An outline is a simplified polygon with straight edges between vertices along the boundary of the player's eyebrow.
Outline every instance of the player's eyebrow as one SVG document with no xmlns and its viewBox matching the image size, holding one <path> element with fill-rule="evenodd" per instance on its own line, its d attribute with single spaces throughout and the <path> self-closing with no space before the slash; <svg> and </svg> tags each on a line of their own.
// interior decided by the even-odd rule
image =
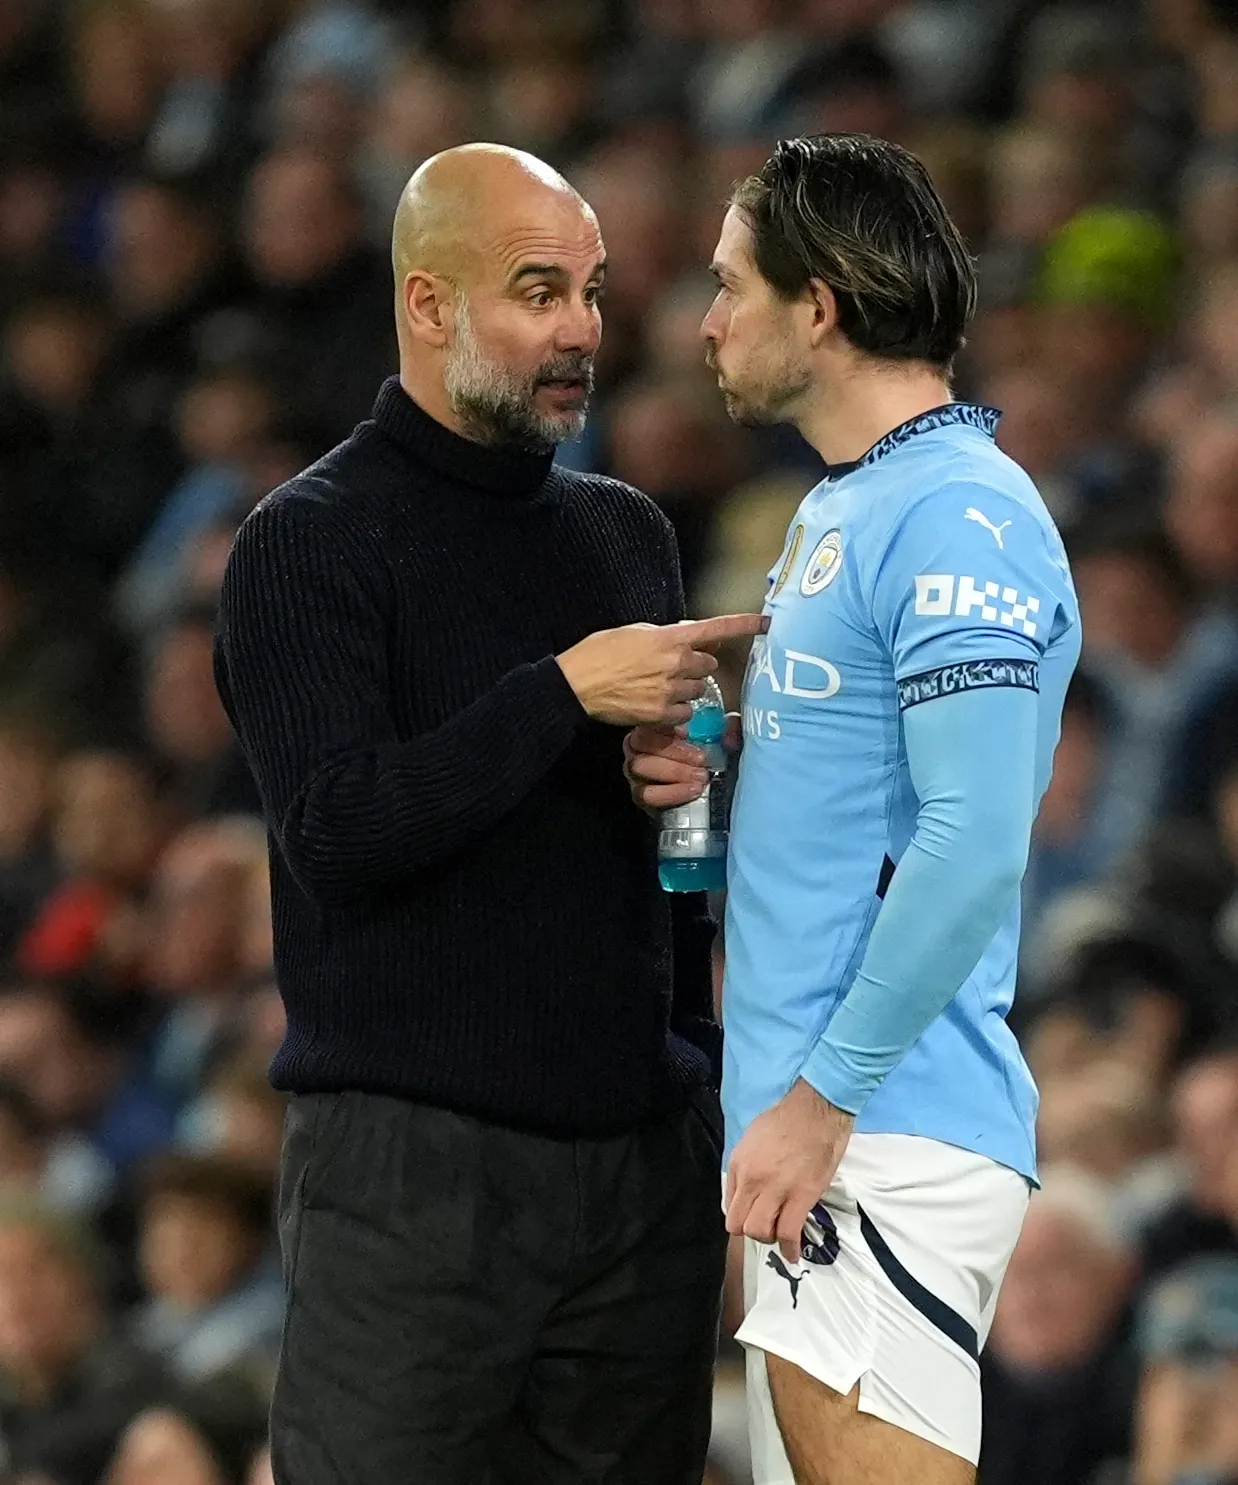
<svg viewBox="0 0 1238 1485">
<path fill-rule="evenodd" d="M 732 281 L 733 277 L 725 264 L 716 260 L 709 265 L 709 271 L 714 278 L 721 284 L 726 284 Z"/>
</svg>

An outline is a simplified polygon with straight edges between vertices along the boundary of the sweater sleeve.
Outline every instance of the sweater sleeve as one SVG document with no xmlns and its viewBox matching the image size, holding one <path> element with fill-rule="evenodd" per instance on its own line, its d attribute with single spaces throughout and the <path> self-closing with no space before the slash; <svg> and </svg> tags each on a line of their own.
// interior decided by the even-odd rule
<svg viewBox="0 0 1238 1485">
<path fill-rule="evenodd" d="M 586 717 L 553 655 L 512 669 L 472 704 L 431 732 L 410 739 L 398 737 L 389 702 L 390 678 L 381 572 L 322 501 L 291 497 L 262 506 L 243 526 L 231 556 L 223 588 L 216 646 L 216 671 L 220 692 L 252 768 L 269 824 L 292 875 L 307 894 L 325 904 L 350 900 L 430 866 L 478 837 L 522 800 L 568 746 Z"/>
</svg>

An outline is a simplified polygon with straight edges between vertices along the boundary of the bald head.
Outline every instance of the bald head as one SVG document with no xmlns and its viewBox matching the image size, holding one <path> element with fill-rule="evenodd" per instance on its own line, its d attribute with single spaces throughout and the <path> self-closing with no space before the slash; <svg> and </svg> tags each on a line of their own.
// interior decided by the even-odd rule
<svg viewBox="0 0 1238 1485">
<path fill-rule="evenodd" d="M 410 271 L 421 269 L 461 283 L 476 269 L 489 241 L 526 219 L 563 212 L 593 215 L 581 197 L 559 173 L 533 155 L 501 145 L 474 143 L 447 149 L 424 162 L 408 181 L 395 213 L 392 240 L 392 263 L 398 286 Z"/>
<path fill-rule="evenodd" d="M 524 152 L 492 144 L 471 144 L 444 151 L 425 162 L 409 180 L 394 216 L 392 250 L 402 385 L 427 412 L 452 429 L 480 442 L 546 448 L 581 433 L 592 380 L 592 361 L 600 339 L 598 300 L 605 265 L 602 241 L 594 212 L 566 180 L 543 162 Z"/>
</svg>

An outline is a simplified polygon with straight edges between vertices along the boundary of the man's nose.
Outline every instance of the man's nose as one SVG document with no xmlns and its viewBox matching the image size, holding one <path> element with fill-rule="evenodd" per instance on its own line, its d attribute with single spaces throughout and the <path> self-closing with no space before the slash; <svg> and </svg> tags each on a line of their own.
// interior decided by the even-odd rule
<svg viewBox="0 0 1238 1485">
<path fill-rule="evenodd" d="M 699 328 L 699 336 L 703 341 L 717 343 L 720 339 L 720 329 L 716 301 L 706 313 Z"/>
<path fill-rule="evenodd" d="M 574 301 L 560 318 L 556 336 L 556 350 L 563 352 L 581 352 L 594 355 L 600 345 L 601 333 L 601 321 L 596 307 L 581 300 Z"/>
</svg>

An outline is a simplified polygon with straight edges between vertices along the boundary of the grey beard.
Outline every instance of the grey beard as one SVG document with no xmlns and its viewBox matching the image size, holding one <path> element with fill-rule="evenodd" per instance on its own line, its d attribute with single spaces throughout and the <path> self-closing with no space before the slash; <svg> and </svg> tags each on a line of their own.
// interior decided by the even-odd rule
<svg viewBox="0 0 1238 1485">
<path fill-rule="evenodd" d="M 587 392 L 592 390 L 593 378 L 591 358 L 579 355 L 559 357 L 528 374 L 515 373 L 489 360 L 482 352 L 473 332 L 466 304 L 462 297 L 457 310 L 456 339 L 446 357 L 444 383 L 449 402 L 471 440 L 490 446 L 514 446 L 538 453 L 549 453 L 559 444 L 579 437 L 585 426 L 587 407 L 554 418 L 539 413 L 533 400 L 540 385 L 549 380 L 578 379 L 584 382 Z"/>
</svg>

